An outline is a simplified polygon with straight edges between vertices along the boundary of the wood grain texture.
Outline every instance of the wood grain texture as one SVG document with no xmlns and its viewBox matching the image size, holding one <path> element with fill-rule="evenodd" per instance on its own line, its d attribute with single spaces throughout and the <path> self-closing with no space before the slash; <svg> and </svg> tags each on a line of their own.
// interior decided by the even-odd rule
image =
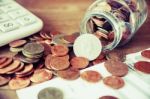
<svg viewBox="0 0 150 99">
<path fill-rule="evenodd" d="M 15 0 L 19 3 L 32 12 L 39 17 L 44 21 L 44 29 L 47 30 L 57 30 L 66 33 L 72 33 L 78 31 L 79 31 L 79 26 L 81 21 L 84 16 L 85 12 L 88 7 L 94 0 Z M 129 53 L 136 52 L 146 48 L 149 48 L 150 46 L 150 10 L 149 10 L 148 18 L 146 22 L 144 24 L 138 31 L 131 41 L 123 47 L 122 47 L 118 49 L 125 51 L 123 52 Z M 7 90 L 7 86 L 1 89 L 0 87 L 0 99 L 18 99 L 16 95 L 15 91 Z M 0 48 L 0 55 L 3 55 L 12 56 L 15 55 L 8 51 L 8 46 L 5 46 Z M 150 4 L 150 0 L 147 0 L 147 4 L 150 5 Z M 147 9 L 150 9 L 150 7 L 150 6 L 148 6 L 149 8 Z"/>
</svg>

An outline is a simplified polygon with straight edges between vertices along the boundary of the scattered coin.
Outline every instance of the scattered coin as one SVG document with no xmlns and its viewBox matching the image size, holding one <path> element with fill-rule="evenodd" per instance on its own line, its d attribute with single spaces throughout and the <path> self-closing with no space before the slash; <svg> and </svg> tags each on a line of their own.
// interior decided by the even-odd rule
<svg viewBox="0 0 150 99">
<path fill-rule="evenodd" d="M 103 96 L 98 99 L 119 99 L 117 97 L 113 96 Z"/>
<path fill-rule="evenodd" d="M 76 39 L 74 44 L 73 47 L 74 52 L 76 56 L 80 57 L 84 57 L 91 61 L 92 60 L 96 59 L 100 54 L 102 49 L 102 46 L 100 41 L 95 35 L 91 34 L 83 34 L 81 35 Z"/>
<path fill-rule="evenodd" d="M 120 61 L 114 60 L 109 60 L 104 63 L 104 64 L 108 72 L 110 72 L 112 75 L 121 77 L 126 75 L 128 72 L 128 66 L 124 63 Z"/>
<path fill-rule="evenodd" d="M 103 79 L 104 84 L 114 89 L 119 89 L 123 87 L 125 83 L 124 84 L 124 80 L 120 77 L 113 76 L 109 76 Z"/>
<path fill-rule="evenodd" d="M 0 57 L 0 64 L 3 64 L 7 59 L 7 57 Z"/>
<path fill-rule="evenodd" d="M 33 68 L 32 70 L 24 74 L 16 74 L 15 76 L 19 78 L 29 77 L 33 74 L 34 70 Z"/>
<path fill-rule="evenodd" d="M 149 58 L 150 60 L 150 50 L 145 50 L 141 52 L 141 55 L 146 58 Z"/>
<path fill-rule="evenodd" d="M 150 62 L 143 61 L 139 61 L 134 64 L 134 68 L 144 73 L 149 74 L 150 74 Z"/>
<path fill-rule="evenodd" d="M 96 59 L 92 61 L 93 65 L 95 65 L 106 61 L 105 56 L 104 52 L 103 54 L 102 52 Z"/>
<path fill-rule="evenodd" d="M 62 56 L 66 55 L 69 51 L 68 47 L 61 45 L 55 45 L 51 47 L 51 51 L 53 56 Z"/>
<path fill-rule="evenodd" d="M 82 79 L 87 81 L 88 82 L 95 83 L 99 82 L 102 78 L 101 74 L 99 72 L 91 70 L 87 70 L 89 71 L 85 71 L 82 73 L 80 75 Z"/>
<path fill-rule="evenodd" d="M 10 51 L 16 53 L 20 52 L 24 49 L 21 47 L 15 48 L 11 47 L 10 46 Z"/>
<path fill-rule="evenodd" d="M 21 62 L 28 63 L 36 63 L 41 59 L 35 58 L 28 58 L 23 55 L 20 53 L 16 55 L 15 55 L 14 59 L 20 60 Z"/>
<path fill-rule="evenodd" d="M 124 55 L 123 51 L 117 50 L 113 51 L 112 51 L 107 54 L 106 57 L 109 61 L 110 58 L 111 60 L 115 60 L 124 62 L 126 58 L 125 53 Z"/>
<path fill-rule="evenodd" d="M 51 64 L 50 63 L 53 56 L 50 54 L 46 56 L 45 61 L 45 65 L 47 69 L 51 69 Z"/>
<path fill-rule="evenodd" d="M 28 78 L 14 78 L 9 81 L 9 85 L 10 89 L 15 89 L 13 90 L 24 88 L 30 85 L 30 79 Z"/>
<path fill-rule="evenodd" d="M 44 55 L 46 56 L 50 54 L 51 54 L 51 46 L 49 44 L 45 43 L 40 43 L 43 45 L 44 49 Z"/>
<path fill-rule="evenodd" d="M 45 69 L 38 69 L 36 70 L 35 70 L 33 75 L 32 75 L 30 79 L 32 82 L 39 83 L 50 80 L 52 77 L 52 72 Z"/>
<path fill-rule="evenodd" d="M 78 69 L 70 68 L 68 69 L 59 71 L 58 70 L 56 74 L 60 77 L 67 80 L 74 80 L 80 77 L 80 74 Z"/>
<path fill-rule="evenodd" d="M 0 69 L 3 68 L 7 67 L 7 66 L 13 62 L 13 59 L 11 58 L 7 58 L 7 60 L 1 64 L 0 65 Z"/>
<path fill-rule="evenodd" d="M 14 60 L 13 63 L 9 64 L 7 67 L 0 69 L 0 74 L 4 74 L 13 70 L 14 70 L 19 67 L 19 66 L 21 62 L 18 60 Z"/>
<path fill-rule="evenodd" d="M 70 65 L 70 64 L 69 60 L 64 58 L 65 57 L 59 57 L 53 56 L 50 61 L 50 65 L 53 70 L 60 70 L 67 69 Z M 67 58 L 67 57 L 66 56 L 66 58 Z"/>
<path fill-rule="evenodd" d="M 87 58 L 81 57 L 73 57 L 70 62 L 72 67 L 77 69 L 81 69 L 86 68 L 89 64 L 89 62 Z"/>
<path fill-rule="evenodd" d="M 34 43 L 28 43 L 24 46 L 23 51 L 24 52 L 27 54 L 32 55 L 40 54 L 44 51 L 44 47 L 40 44 Z"/>
<path fill-rule="evenodd" d="M 7 84 L 11 79 L 12 78 L 8 75 L 0 75 L 0 86 Z"/>
<path fill-rule="evenodd" d="M 64 39 L 65 40 L 70 43 L 74 43 L 74 42 L 76 39 L 80 34 L 79 32 L 76 32 L 70 35 L 67 35 L 63 37 Z"/>
<path fill-rule="evenodd" d="M 9 46 L 14 48 L 22 46 L 28 42 L 25 40 L 17 40 L 15 41 L 14 41 L 10 43 L 9 42 Z"/>
<path fill-rule="evenodd" d="M 24 69 L 24 64 L 25 63 L 21 62 L 18 68 L 15 69 L 11 71 L 7 72 L 7 74 L 13 74 L 20 71 Z"/>
<path fill-rule="evenodd" d="M 25 65 L 23 70 L 15 73 L 17 75 L 23 75 L 33 70 L 33 64 L 29 64 Z"/>
<path fill-rule="evenodd" d="M 45 88 L 43 89 L 39 92 L 37 97 L 39 98 L 37 99 L 64 99 L 64 95 L 62 91 L 60 89 L 53 87 L 47 87 L 49 88 Z"/>
</svg>

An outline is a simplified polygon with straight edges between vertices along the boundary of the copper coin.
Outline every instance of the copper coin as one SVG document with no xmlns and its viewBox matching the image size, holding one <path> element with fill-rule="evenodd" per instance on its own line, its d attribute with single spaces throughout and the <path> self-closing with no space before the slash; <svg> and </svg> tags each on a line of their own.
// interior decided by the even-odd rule
<svg viewBox="0 0 150 99">
<path fill-rule="evenodd" d="M 83 57 L 73 57 L 70 62 L 73 68 L 82 69 L 87 67 L 89 63 L 88 59 Z"/>
<path fill-rule="evenodd" d="M 10 89 L 15 89 L 13 90 L 20 89 L 24 88 L 30 85 L 30 79 L 28 78 L 14 78 L 9 81 L 9 85 Z"/>
<path fill-rule="evenodd" d="M 63 45 L 56 45 L 51 47 L 51 51 L 54 56 L 62 56 L 66 55 L 69 51 L 68 47 Z"/>
<path fill-rule="evenodd" d="M 50 64 L 52 57 L 52 55 L 51 54 L 47 55 L 47 57 L 45 59 L 45 64 L 46 68 L 51 69 L 51 64 Z"/>
<path fill-rule="evenodd" d="M 20 71 L 24 69 L 24 64 L 25 63 L 21 62 L 19 67 L 11 71 L 7 72 L 7 74 L 13 74 Z"/>
<path fill-rule="evenodd" d="M 0 64 L 0 69 L 3 68 L 7 67 L 7 66 L 13 62 L 13 59 L 11 58 L 7 58 L 7 59 L 4 63 Z"/>
<path fill-rule="evenodd" d="M 123 61 L 121 62 L 125 61 L 126 58 L 124 53 L 122 52 L 124 51 L 116 50 L 114 51 L 112 51 L 107 54 L 106 57 L 109 61 L 109 59 L 121 61 Z"/>
<path fill-rule="evenodd" d="M 150 60 L 150 50 L 145 50 L 141 52 L 141 55 L 146 58 L 149 58 Z"/>
<path fill-rule="evenodd" d="M 91 70 L 87 70 L 89 71 L 85 71 L 82 73 L 80 75 L 82 79 L 88 82 L 95 83 L 99 82 L 102 78 L 101 74 L 99 72 Z"/>
<path fill-rule="evenodd" d="M 70 64 L 69 60 L 68 60 L 63 57 L 57 57 L 53 56 L 55 57 L 51 58 L 50 63 L 51 68 L 55 70 L 62 70 L 67 68 L 71 65 Z"/>
<path fill-rule="evenodd" d="M 42 31 L 39 33 L 40 35 L 43 39 L 47 39 L 46 35 L 45 37 L 45 33 L 46 32 Z"/>
<path fill-rule="evenodd" d="M 0 57 L 0 64 L 3 64 L 7 59 L 7 57 Z"/>
<path fill-rule="evenodd" d="M 104 53 L 101 53 L 96 59 L 92 61 L 93 65 L 95 65 L 106 61 Z"/>
<path fill-rule="evenodd" d="M 23 75 L 33 70 L 33 64 L 27 64 L 29 65 L 25 65 L 23 70 L 15 73 L 17 75 Z"/>
<path fill-rule="evenodd" d="M 62 78 L 68 80 L 74 80 L 80 77 L 80 75 L 79 70 L 72 68 L 70 68 L 65 70 L 59 71 L 57 71 L 57 75 Z"/>
<path fill-rule="evenodd" d="M 11 77 L 7 75 L 0 75 L 0 86 L 7 84 L 11 79 Z"/>
<path fill-rule="evenodd" d="M 110 72 L 112 75 L 121 77 L 126 75 L 128 72 L 128 66 L 124 63 L 120 61 L 114 60 L 109 60 L 104 63 L 104 64 L 108 72 Z"/>
<path fill-rule="evenodd" d="M 19 66 L 21 62 L 18 60 L 14 60 L 13 63 L 12 63 L 6 67 L 1 69 L 0 70 L 0 74 L 4 74 L 13 70 L 17 69 Z"/>
<path fill-rule="evenodd" d="M 50 80 L 52 77 L 52 72 L 45 69 L 38 69 L 36 70 L 35 70 L 33 75 L 32 75 L 30 79 L 32 82 L 39 83 Z"/>
<path fill-rule="evenodd" d="M 51 54 L 51 46 L 50 45 L 45 43 L 41 43 L 44 47 L 44 55 L 46 56 L 50 54 Z"/>
<path fill-rule="evenodd" d="M 33 68 L 31 71 L 24 74 L 16 74 L 15 76 L 20 78 L 24 77 L 22 78 L 26 77 L 29 77 L 33 74 L 34 70 Z"/>
<path fill-rule="evenodd" d="M 136 62 L 134 65 L 134 68 L 144 73 L 149 74 L 150 74 L 150 62 L 142 61 L 138 61 L 140 62 Z"/>
<path fill-rule="evenodd" d="M 9 44 L 10 47 L 18 47 L 22 46 L 28 42 L 25 40 L 17 40 L 15 41 L 14 41 L 10 43 Z"/>
<path fill-rule="evenodd" d="M 74 34 L 64 36 L 64 40 L 68 41 L 70 43 L 75 43 L 73 42 L 77 39 L 76 38 L 81 34 L 77 32 L 76 33 L 72 33 Z"/>
<path fill-rule="evenodd" d="M 58 31 L 50 31 L 51 38 L 52 37 L 56 36 L 54 35 L 62 34 Z"/>
<path fill-rule="evenodd" d="M 103 79 L 104 84 L 114 89 L 118 89 L 122 88 L 125 84 L 123 79 L 120 77 L 112 76 L 110 76 Z"/>
<path fill-rule="evenodd" d="M 119 99 L 117 97 L 111 96 L 103 96 L 98 99 Z"/>
</svg>

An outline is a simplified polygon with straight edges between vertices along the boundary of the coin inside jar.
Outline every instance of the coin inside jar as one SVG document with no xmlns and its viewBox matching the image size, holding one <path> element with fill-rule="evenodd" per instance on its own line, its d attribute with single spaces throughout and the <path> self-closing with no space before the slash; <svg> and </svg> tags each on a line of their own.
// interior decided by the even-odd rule
<svg viewBox="0 0 150 99">
<path fill-rule="evenodd" d="M 54 87 L 47 87 L 49 88 L 45 88 L 40 91 L 37 96 L 38 98 L 39 99 L 64 99 L 64 95 L 62 91 L 62 90 L 59 89 Z"/>
<path fill-rule="evenodd" d="M 125 83 L 124 84 L 124 80 L 120 77 L 113 76 L 109 76 L 103 79 L 104 84 L 114 89 L 118 89 L 123 87 Z"/>
<path fill-rule="evenodd" d="M 87 81 L 88 82 L 95 83 L 99 82 L 102 78 L 101 74 L 99 72 L 91 70 L 87 70 L 89 71 L 85 71 L 80 74 L 80 75 L 82 79 Z"/>
</svg>

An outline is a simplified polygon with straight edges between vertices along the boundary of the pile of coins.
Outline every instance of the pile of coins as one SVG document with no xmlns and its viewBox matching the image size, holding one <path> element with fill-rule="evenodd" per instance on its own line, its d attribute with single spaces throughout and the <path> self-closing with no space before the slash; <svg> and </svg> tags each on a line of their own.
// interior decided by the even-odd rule
<svg viewBox="0 0 150 99">
<path fill-rule="evenodd" d="M 121 78 L 118 77 L 127 75 L 127 70 L 124 63 L 123 65 L 119 60 L 114 62 L 110 62 L 110 61 L 109 58 L 118 59 L 122 56 L 121 55 L 111 54 L 106 57 L 106 53 L 101 53 L 98 58 L 90 62 L 87 58 L 83 57 L 76 57 L 74 53 L 72 47 L 60 44 L 52 44 L 53 40 L 54 39 L 56 35 L 54 34 L 59 34 L 59 32 L 53 32 L 53 35 L 49 33 L 50 37 L 48 39 L 48 34 L 45 34 L 41 31 L 39 35 L 37 33 L 35 37 L 33 34 L 34 40 L 30 38 L 26 40 L 26 43 L 22 44 L 22 51 L 15 55 L 14 59 L 6 57 L 0 57 L 0 84 L 3 85 L 8 83 L 10 89 L 20 89 L 28 86 L 32 83 L 31 82 L 35 83 L 39 83 L 50 80 L 55 77 L 61 77 L 62 79 L 69 80 L 74 80 L 79 78 L 80 77 L 84 80 L 90 83 L 96 83 L 102 80 L 103 80 L 105 84 L 113 88 L 118 89 L 123 87 L 124 83 Z M 106 66 L 106 67 L 111 74 L 112 72 L 112 77 L 109 77 L 108 80 L 105 78 L 103 78 L 99 72 L 92 70 L 87 71 L 80 73 L 80 70 L 84 69 L 92 65 L 98 64 L 102 62 L 104 62 L 108 59 L 109 61 L 105 64 L 112 65 L 111 69 L 110 66 Z M 64 36 L 63 35 L 63 39 L 73 44 L 75 39 L 78 35 L 76 34 Z M 50 42 L 49 43 L 44 40 L 44 35 L 46 40 L 47 38 Z M 16 45 L 17 45 L 23 40 L 19 40 L 17 41 Z M 11 42 L 10 46 L 15 45 L 15 43 Z M 39 37 L 37 40 L 37 34 L 41 38 L 39 41 Z M 120 70 L 118 71 L 114 69 L 118 68 L 119 66 Z M 117 84 L 112 82 L 118 82 L 117 86 Z M 120 84 L 120 78 L 122 82 Z M 117 63 L 118 67 L 115 66 Z M 118 58 L 113 58 L 115 57 L 120 57 Z M 108 85 L 111 83 L 113 85 Z M 5 80 L 6 81 L 1 81 L 1 80 Z M 45 32 L 48 33 L 50 32 Z M 70 40 L 73 39 L 72 41 Z"/>
<path fill-rule="evenodd" d="M 15 41 L 14 41 L 10 43 L 9 44 L 11 53 L 12 52 L 21 52 L 23 48 L 23 47 L 27 42 L 27 40 L 17 40 Z"/>
</svg>

